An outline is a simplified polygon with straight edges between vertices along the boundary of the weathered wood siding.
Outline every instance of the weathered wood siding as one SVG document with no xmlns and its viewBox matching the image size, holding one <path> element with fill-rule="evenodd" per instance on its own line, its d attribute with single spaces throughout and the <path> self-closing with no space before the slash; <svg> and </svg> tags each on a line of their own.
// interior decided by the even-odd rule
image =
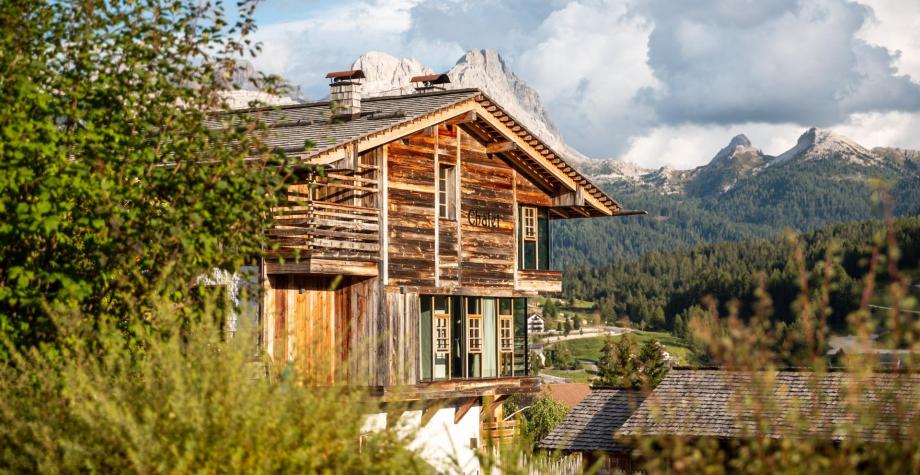
<svg viewBox="0 0 920 475">
<path fill-rule="evenodd" d="M 385 301 L 387 317 L 381 346 L 386 354 L 385 363 L 378 365 L 378 372 L 377 376 L 378 384 L 384 386 L 416 384 L 420 380 L 419 367 L 419 342 L 418 337 L 420 306 L 419 294 L 414 292 L 407 292 L 403 294 L 396 292 L 386 292 Z"/>
<path fill-rule="evenodd" d="M 435 237 L 434 230 L 435 206 L 434 134 L 430 131 L 424 131 L 388 144 L 388 226 L 389 238 L 388 273 L 390 285 L 418 285 L 433 286 L 435 271 Z"/>
<path fill-rule="evenodd" d="M 515 260 L 515 199 L 520 203 L 546 206 L 553 203 L 549 196 L 498 156 L 486 153 L 486 146 L 460 128 L 440 125 L 422 131 L 387 145 L 388 207 L 388 286 L 395 287 L 442 288 L 446 291 L 463 287 L 486 288 L 493 292 L 513 291 Z M 454 213 L 457 219 L 437 218 L 436 200 L 438 167 L 445 164 L 455 166 L 458 174 L 459 204 Z M 498 225 L 493 227 L 470 222 L 469 215 L 471 211 L 499 216 Z"/>
<path fill-rule="evenodd" d="M 272 340 L 271 355 L 275 366 L 280 369 L 292 361 L 299 372 L 310 381 L 321 382 L 332 382 L 337 367 L 334 356 L 335 338 L 335 296 L 334 291 L 329 290 L 329 278 L 306 275 L 269 275 L 271 293 L 268 323 L 272 329 Z"/>
<path fill-rule="evenodd" d="M 381 302 L 379 278 L 344 278 L 337 282 L 333 276 L 270 274 L 263 313 L 263 332 L 266 350 L 271 357 L 275 367 L 280 369 L 292 361 L 299 373 L 312 382 L 327 383 L 334 381 L 346 381 L 353 384 L 369 386 L 387 384 L 380 378 L 389 374 L 379 369 L 390 367 L 390 356 L 383 345 L 391 344 L 394 337 L 387 318 L 379 318 Z"/>
<path fill-rule="evenodd" d="M 471 286 L 512 288 L 514 276 L 514 211 L 513 172 L 511 167 L 501 159 L 487 154 L 484 146 L 468 134 L 461 134 L 461 235 L 462 262 L 461 277 L 462 285 Z M 499 216 L 498 227 L 488 227 L 470 224 L 469 213 L 475 211 L 482 213 L 495 213 Z"/>
</svg>

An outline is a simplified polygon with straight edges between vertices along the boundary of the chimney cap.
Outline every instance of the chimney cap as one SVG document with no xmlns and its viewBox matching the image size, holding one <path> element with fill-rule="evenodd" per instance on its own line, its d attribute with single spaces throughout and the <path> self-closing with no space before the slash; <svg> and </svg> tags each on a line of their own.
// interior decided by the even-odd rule
<svg viewBox="0 0 920 475">
<path fill-rule="evenodd" d="M 451 81 L 449 77 L 445 72 L 440 74 L 435 74 L 415 76 L 410 79 L 410 82 L 414 83 L 419 82 L 424 83 L 429 86 L 431 85 L 444 84 L 450 83 Z"/>
<path fill-rule="evenodd" d="M 363 79 L 366 77 L 361 69 L 356 70 L 352 70 L 335 72 L 329 72 L 325 77 L 334 81 L 332 82 L 341 81 L 359 79 Z"/>
</svg>

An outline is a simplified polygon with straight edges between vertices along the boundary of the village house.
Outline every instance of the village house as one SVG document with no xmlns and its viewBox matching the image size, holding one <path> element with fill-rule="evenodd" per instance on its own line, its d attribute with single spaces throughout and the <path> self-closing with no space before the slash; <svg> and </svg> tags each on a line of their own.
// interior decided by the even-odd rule
<svg viewBox="0 0 920 475">
<path fill-rule="evenodd" d="M 565 419 L 538 444 L 540 448 L 569 454 L 578 452 L 587 466 L 601 460 L 600 473 L 632 473 L 640 469 L 645 455 L 639 450 L 641 438 L 682 438 L 686 440 L 713 439 L 731 451 L 731 440 L 765 437 L 772 438 L 806 439 L 832 445 L 850 438 L 868 446 L 911 439 L 917 426 L 920 374 L 901 372 L 877 372 L 864 374 L 836 371 L 816 375 L 808 371 L 789 370 L 772 373 L 713 369 L 674 368 L 649 394 L 641 390 L 596 389 L 568 414 Z"/>
<path fill-rule="evenodd" d="M 279 368 L 292 363 L 300 374 L 320 384 L 341 383 L 364 387 L 387 404 L 385 413 L 367 415 L 367 431 L 400 424 L 417 430 L 416 444 L 436 467 L 443 468 L 451 456 L 468 472 L 478 468 L 472 450 L 513 435 L 514 421 L 505 421 L 501 404 L 510 394 L 539 391 L 539 379 L 529 371 L 527 298 L 561 292 L 562 275 L 552 263 L 550 220 L 634 215 L 588 180 L 490 98 L 477 89 L 441 89 L 449 80 L 445 74 L 412 78 L 418 89 L 409 95 L 361 98 L 362 70 L 330 73 L 331 101 L 243 111 L 260 117 L 267 126 L 263 139 L 303 165 L 290 184 L 283 205 L 274 210 L 268 235 L 279 249 L 258 264 L 263 289 L 259 318 L 263 350 Z M 233 113 L 214 118 L 214 127 L 226 126 Z"/>
<path fill-rule="evenodd" d="M 532 313 L 528 318 L 527 322 L 528 332 L 533 334 L 542 333 L 545 331 L 545 325 L 543 317 L 536 313 Z"/>
</svg>

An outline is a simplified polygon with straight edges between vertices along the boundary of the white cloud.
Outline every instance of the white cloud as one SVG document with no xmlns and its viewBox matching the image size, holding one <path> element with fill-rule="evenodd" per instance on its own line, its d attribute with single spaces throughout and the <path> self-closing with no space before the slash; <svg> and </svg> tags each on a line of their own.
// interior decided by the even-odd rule
<svg viewBox="0 0 920 475">
<path fill-rule="evenodd" d="M 281 75 L 292 82 L 303 86 L 306 93 L 315 97 L 325 94 L 325 73 L 348 68 L 357 57 L 369 50 L 393 51 L 397 54 L 411 53 L 402 36 L 410 29 L 412 22 L 410 10 L 418 2 L 414 0 L 365 0 L 354 2 L 344 2 L 331 8 L 321 10 L 304 19 L 268 25 L 261 27 L 254 38 L 263 44 L 263 53 L 253 60 L 255 67 L 265 72 Z"/>
<path fill-rule="evenodd" d="M 619 154 L 629 136 L 643 129 L 652 117 L 649 108 L 636 100 L 637 94 L 645 88 L 656 88 L 658 83 L 647 63 L 647 43 L 651 26 L 643 19 L 629 14 L 629 0 L 582 1 L 572 2 L 547 17 L 536 33 L 542 39 L 521 54 L 516 66 L 521 76 L 540 92 L 547 105 L 550 114 L 568 139 L 591 155 Z"/>
<path fill-rule="evenodd" d="M 621 158 L 649 168 L 657 168 L 663 166 L 680 169 L 688 169 L 707 164 L 721 148 L 726 146 L 732 137 L 742 133 L 749 138 L 753 146 L 762 149 L 766 154 L 776 155 L 792 147 L 804 129 L 796 124 L 747 123 L 727 126 L 686 124 L 676 125 L 660 125 L 629 139 L 629 149 Z"/>
<path fill-rule="evenodd" d="M 900 73 L 910 75 L 915 82 L 920 82 L 920 2 L 916 1 L 894 0 L 860 0 L 860 3 L 867 5 L 873 10 L 873 16 L 863 26 L 859 33 L 859 37 L 872 44 L 885 47 L 897 54 L 895 65 Z"/>
<path fill-rule="evenodd" d="M 722 0 L 675 2 L 664 0 L 644 0 L 636 10 L 656 24 L 649 41 L 649 62 L 658 78 L 664 83 L 663 93 L 655 95 L 653 100 L 660 118 L 667 123 L 706 123 L 729 124 L 747 121 L 776 123 L 791 122 L 821 126 L 828 126 L 842 122 L 852 113 L 879 110 L 920 110 L 920 86 L 893 69 L 895 57 L 886 49 L 871 46 L 856 36 L 870 12 L 866 7 L 843 0 L 780 0 L 759 2 L 752 8 L 752 2 L 730 2 Z"/>
<path fill-rule="evenodd" d="M 499 50 L 516 72 L 540 93 L 552 118 L 570 144 L 591 156 L 625 158 L 649 166 L 693 167 L 706 162 L 737 133 L 744 133 L 767 153 L 777 154 L 792 146 L 801 132 L 812 126 L 828 127 L 869 146 L 888 145 L 920 149 L 920 74 L 920 0 L 748 0 L 548 0 L 351 0 L 298 10 L 290 7 L 292 20 L 265 26 L 257 34 L 266 52 L 254 62 L 257 68 L 285 76 L 314 98 L 325 94 L 325 72 L 346 68 L 362 53 L 375 49 L 400 57 L 413 57 L 436 70 L 446 69 L 467 50 L 484 47 Z"/>
<path fill-rule="evenodd" d="M 889 112 L 854 113 L 847 122 L 832 129 L 841 134 L 849 137 L 866 147 L 870 148 L 880 146 L 896 146 L 901 148 L 920 149 L 920 113 Z"/>
</svg>

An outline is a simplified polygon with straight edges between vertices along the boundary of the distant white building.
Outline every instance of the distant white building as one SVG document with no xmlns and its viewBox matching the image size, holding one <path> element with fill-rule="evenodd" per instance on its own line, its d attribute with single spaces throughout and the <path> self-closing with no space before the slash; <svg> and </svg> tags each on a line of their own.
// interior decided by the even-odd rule
<svg viewBox="0 0 920 475">
<path fill-rule="evenodd" d="M 528 317 L 527 321 L 528 329 L 528 333 L 544 333 L 545 329 L 544 321 L 541 315 L 534 313 Z"/>
</svg>

